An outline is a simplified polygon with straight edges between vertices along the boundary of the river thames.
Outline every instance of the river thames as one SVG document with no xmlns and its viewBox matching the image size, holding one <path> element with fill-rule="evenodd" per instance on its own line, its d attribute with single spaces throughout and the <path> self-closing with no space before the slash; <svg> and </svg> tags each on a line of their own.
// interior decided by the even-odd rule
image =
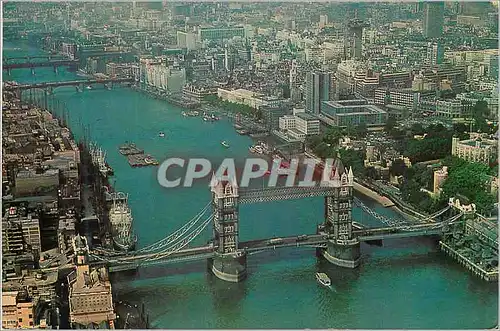
<svg viewBox="0 0 500 331">
<path fill-rule="evenodd" d="M 133 303 L 145 303 L 152 328 L 432 328 L 490 328 L 497 325 L 498 301 L 498 285 L 481 281 L 438 250 L 436 242 L 428 238 L 386 241 L 382 248 L 362 244 L 362 262 L 359 268 L 352 270 L 336 267 L 316 258 L 313 249 L 299 250 L 287 249 L 248 256 L 248 279 L 241 283 L 233 284 L 220 281 L 206 271 L 206 262 L 142 269 L 135 275 L 117 275 L 111 280 L 117 300 L 124 299 Z M 243 158 L 249 155 L 250 138 L 238 135 L 229 121 L 203 122 L 199 117 L 189 118 L 183 117 L 180 109 L 127 88 L 85 90 L 79 93 L 73 88 L 56 88 L 54 98 L 65 104 L 70 115 L 70 127 L 77 137 L 82 136 L 82 126 L 89 126 L 91 138 L 107 151 L 107 161 L 115 169 L 116 189 L 130 194 L 129 202 L 134 218 L 134 229 L 139 239 L 139 247 L 149 244 L 172 232 L 196 214 L 210 200 L 209 187 L 199 185 L 192 188 L 165 189 L 156 181 L 156 168 L 131 168 L 118 150 L 118 145 L 130 140 L 160 160 L 169 157 L 208 157 L 214 160 L 226 157 Z M 240 214 L 240 241 L 312 233 L 323 216 L 323 200 L 319 198 L 242 206 Z M 82 79 L 75 74 L 61 69 L 57 74 L 51 69 L 37 69 L 34 77 L 29 70 L 22 69 L 2 78 L 24 83 L 48 81 Z M 4 57 L 36 54 L 41 51 L 21 43 L 4 43 Z M 327 273 L 332 281 L 332 290 L 318 286 L 314 276 L 319 271 Z M 364 198 L 365 204 L 390 217 L 401 217 L 394 212 Z M 353 212 L 357 222 L 368 224 L 376 222 L 356 208 Z M 210 232 L 208 228 L 194 244 L 203 244 L 210 238 Z M 220 145 L 223 139 L 232 146 L 227 150 Z M 157 135 L 162 131 L 166 133 L 166 139 Z"/>
</svg>

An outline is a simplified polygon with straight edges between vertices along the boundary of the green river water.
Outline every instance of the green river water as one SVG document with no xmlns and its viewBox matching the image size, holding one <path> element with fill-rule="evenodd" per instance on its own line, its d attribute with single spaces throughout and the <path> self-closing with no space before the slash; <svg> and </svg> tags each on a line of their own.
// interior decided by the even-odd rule
<svg viewBox="0 0 500 331">
<path fill-rule="evenodd" d="M 118 300 L 125 299 L 136 304 L 145 303 L 152 327 L 159 328 L 437 328 L 490 328 L 497 324 L 498 300 L 498 284 L 490 284 L 476 278 L 439 250 L 435 241 L 428 238 L 385 241 L 382 248 L 362 244 L 362 264 L 355 270 L 338 268 L 316 258 L 313 250 L 286 249 L 259 254 L 248 258 L 248 279 L 236 285 L 218 280 L 207 272 L 205 262 L 142 269 L 135 275 L 118 275 L 113 278 L 113 289 Z M 132 141 L 160 160 L 169 157 L 208 157 L 215 160 L 230 157 L 240 158 L 247 157 L 250 138 L 238 135 L 227 120 L 207 124 L 199 118 L 181 117 L 181 109 L 126 88 L 84 90 L 78 93 L 74 88 L 57 88 L 54 97 L 65 103 L 70 115 L 70 126 L 77 137 L 82 135 L 82 125 L 89 125 L 91 137 L 107 151 L 107 160 L 115 170 L 116 188 L 130 194 L 129 202 L 134 216 L 134 229 L 138 236 L 140 247 L 158 240 L 179 227 L 206 205 L 210 197 L 208 186 L 200 185 L 190 188 L 165 189 L 156 182 L 156 168 L 131 168 L 117 147 L 125 141 Z M 242 241 L 263 238 L 313 233 L 323 214 L 323 200 L 318 198 L 243 206 L 240 212 L 240 237 Z M 75 74 L 61 69 L 57 75 L 50 69 L 37 69 L 34 77 L 29 70 L 13 70 L 11 76 L 4 75 L 4 80 L 27 82 L 82 79 Z M 40 53 L 38 49 L 20 43 L 4 43 L 4 56 L 16 56 Z M 327 272 L 333 283 L 332 290 L 319 286 L 314 276 L 317 271 Z M 363 197 L 365 203 L 379 212 L 391 217 L 400 217 L 395 212 Z M 357 221 L 367 224 L 378 224 L 356 207 L 354 214 Z M 204 244 L 211 235 L 207 229 L 194 244 Z M 229 141 L 231 148 L 225 149 L 219 144 L 223 140 Z M 160 131 L 167 132 L 167 138 L 157 137 Z"/>
</svg>

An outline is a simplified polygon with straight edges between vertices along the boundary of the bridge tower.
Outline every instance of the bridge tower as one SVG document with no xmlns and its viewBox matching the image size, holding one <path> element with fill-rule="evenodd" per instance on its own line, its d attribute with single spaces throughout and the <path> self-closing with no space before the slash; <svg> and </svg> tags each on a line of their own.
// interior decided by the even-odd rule
<svg viewBox="0 0 500 331">
<path fill-rule="evenodd" d="M 354 268 L 359 265 L 360 255 L 360 243 L 356 237 L 353 237 L 352 230 L 352 218 L 353 190 L 354 178 L 352 168 L 346 169 L 338 156 L 331 167 L 327 165 L 325 170 L 328 175 L 324 184 L 334 188 L 332 195 L 325 197 L 325 220 L 323 224 L 318 227 L 318 233 L 329 237 L 326 248 L 319 248 L 317 252 L 330 262 L 336 265 L 349 268 Z"/>
<path fill-rule="evenodd" d="M 216 277 L 226 281 L 235 282 L 239 282 L 246 278 L 246 252 L 238 248 L 239 236 L 239 226 L 238 222 L 239 214 L 239 199 L 238 186 L 235 178 L 225 181 L 217 179 L 214 175 L 211 182 L 213 220 L 213 232 L 214 246 L 216 246 L 215 257 L 209 260 L 209 267 Z"/>
</svg>

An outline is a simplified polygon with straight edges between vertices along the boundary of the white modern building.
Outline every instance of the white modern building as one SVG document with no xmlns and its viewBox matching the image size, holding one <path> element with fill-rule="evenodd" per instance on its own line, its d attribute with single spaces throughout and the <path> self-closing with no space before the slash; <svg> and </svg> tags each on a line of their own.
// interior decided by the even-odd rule
<svg viewBox="0 0 500 331">
<path fill-rule="evenodd" d="M 292 115 L 286 115 L 279 118 L 279 126 L 280 134 L 279 136 L 286 140 L 291 141 L 304 141 L 307 136 L 316 135 L 320 134 L 320 120 L 315 116 L 308 113 L 299 112 Z"/>
<path fill-rule="evenodd" d="M 279 118 L 279 128 L 281 131 L 285 131 L 290 130 L 295 128 L 296 124 L 296 117 L 293 115 L 286 115 Z"/>
<path fill-rule="evenodd" d="M 225 101 L 228 101 L 234 103 L 243 104 L 253 108 L 258 109 L 263 106 L 278 107 L 282 104 L 283 100 L 275 97 L 266 96 L 261 93 L 250 91 L 245 89 L 225 90 L 227 89 L 218 88 L 217 93 L 218 97 Z"/>
<path fill-rule="evenodd" d="M 299 113 L 295 115 L 294 115 L 296 119 L 295 120 L 296 129 L 302 132 L 307 135 L 318 135 L 320 132 L 320 122 L 318 118 L 317 117 L 307 113 Z"/>
<path fill-rule="evenodd" d="M 178 93 L 182 91 L 182 89 L 186 83 L 186 75 L 184 67 L 179 69 L 171 67 L 165 65 L 165 63 L 156 59 L 146 59 L 141 61 L 141 81 L 147 85 L 154 88 L 174 93 Z"/>
<path fill-rule="evenodd" d="M 457 118 L 461 116 L 463 107 L 461 100 L 453 99 L 451 100 L 437 100 L 436 103 L 436 115 L 441 117 L 452 118 Z"/>
</svg>

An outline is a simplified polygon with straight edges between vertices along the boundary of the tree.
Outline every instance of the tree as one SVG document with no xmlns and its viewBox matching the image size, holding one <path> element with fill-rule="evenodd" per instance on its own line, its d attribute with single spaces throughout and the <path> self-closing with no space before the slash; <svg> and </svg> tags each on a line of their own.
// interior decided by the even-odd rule
<svg viewBox="0 0 500 331">
<path fill-rule="evenodd" d="M 318 135 L 313 135 L 315 136 L 307 136 L 306 139 L 306 146 L 312 150 L 314 150 L 322 141 L 322 137 Z"/>
<path fill-rule="evenodd" d="M 425 132 L 425 130 L 422 124 L 420 123 L 416 123 L 412 125 L 411 130 L 412 134 L 415 135 L 423 135 Z"/>
<path fill-rule="evenodd" d="M 391 133 L 395 127 L 397 123 L 396 119 L 393 117 L 389 117 L 386 122 L 385 127 L 385 132 L 389 134 L 391 134 Z"/>
<path fill-rule="evenodd" d="M 476 131 L 478 131 L 488 133 L 490 132 L 490 128 L 486 122 L 486 118 L 488 117 L 489 113 L 488 105 L 486 101 L 479 100 L 475 105 L 472 110 L 472 115 L 474 122 L 474 127 Z"/>
<path fill-rule="evenodd" d="M 357 151 L 352 149 L 339 149 L 340 158 L 343 163 L 347 168 L 352 167 L 353 172 L 356 177 L 364 177 L 366 172 L 364 165 L 365 154 L 361 151 Z"/>
<path fill-rule="evenodd" d="M 396 176 L 405 175 L 406 173 L 407 167 L 403 160 L 401 159 L 397 159 L 393 161 L 391 166 L 389 170 L 391 174 L 395 175 Z"/>
<path fill-rule="evenodd" d="M 453 125 L 453 132 L 455 136 L 462 140 L 468 139 L 469 135 L 468 134 L 469 130 L 468 126 L 463 123 L 457 123 Z"/>
<path fill-rule="evenodd" d="M 338 127 L 330 127 L 326 132 L 323 137 L 323 141 L 328 144 L 332 146 L 337 146 L 339 145 L 339 141 L 343 136 L 342 129 Z"/>
<path fill-rule="evenodd" d="M 362 138 L 366 137 L 368 131 L 366 123 L 363 122 L 354 128 L 354 135 L 357 137 Z"/>
<path fill-rule="evenodd" d="M 366 177 L 373 179 L 377 179 L 378 177 L 377 171 L 376 171 L 375 167 L 371 166 L 370 166 L 366 168 L 365 167 L 365 171 Z"/>
<path fill-rule="evenodd" d="M 325 143 L 323 142 L 322 142 L 314 148 L 314 154 L 321 158 L 327 158 L 332 157 L 334 156 L 334 152 L 333 148 L 332 148 Z"/>
<path fill-rule="evenodd" d="M 493 195 L 489 193 L 490 189 L 489 188 L 490 178 L 488 174 L 489 167 L 483 164 L 477 163 L 467 163 L 458 167 L 454 167 L 449 170 L 449 175 L 443 185 L 443 195 L 448 198 L 450 197 L 454 197 L 459 194 L 466 197 L 476 204 L 479 210 L 483 212 L 491 210 L 496 199 Z"/>
<path fill-rule="evenodd" d="M 486 118 L 489 114 L 488 104 L 487 102 L 483 100 L 478 100 L 480 101 L 477 101 L 472 110 L 472 116 L 475 118 Z"/>
</svg>

